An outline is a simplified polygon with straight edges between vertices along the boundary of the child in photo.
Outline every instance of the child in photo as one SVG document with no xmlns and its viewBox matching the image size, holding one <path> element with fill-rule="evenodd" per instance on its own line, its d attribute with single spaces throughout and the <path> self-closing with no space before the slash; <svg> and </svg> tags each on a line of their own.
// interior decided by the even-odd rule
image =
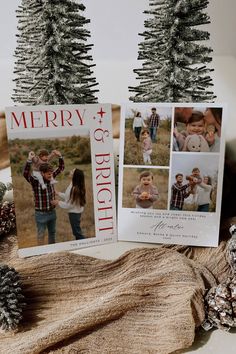
<svg viewBox="0 0 236 354">
<path fill-rule="evenodd" d="M 28 156 L 28 160 L 32 162 L 32 168 L 33 170 L 32 175 L 36 178 L 37 178 L 42 188 L 42 189 L 46 189 L 46 186 L 43 179 L 42 175 L 40 171 L 40 166 L 45 163 L 49 163 L 55 156 L 58 156 L 55 153 L 56 150 L 53 150 L 49 155 L 49 152 L 45 149 L 41 149 L 38 155 L 34 155 L 36 154 L 32 151 L 30 151 Z M 51 180 L 51 184 L 57 183 L 56 182 L 55 180 L 52 176 Z"/>
<path fill-rule="evenodd" d="M 147 208 L 152 209 L 153 207 L 154 202 L 156 202 L 158 198 L 158 192 L 157 188 L 153 183 L 153 174 L 149 171 L 142 171 L 144 172 L 140 173 L 139 179 L 139 183 L 135 188 L 132 193 L 136 201 L 136 208 Z"/>
<path fill-rule="evenodd" d="M 150 137 L 150 134 L 148 130 L 143 130 L 141 134 L 142 138 L 142 144 L 143 160 L 144 164 L 149 164 L 153 163 L 151 161 L 152 145 L 152 141 Z"/>
<path fill-rule="evenodd" d="M 191 181 L 195 183 L 195 184 L 199 184 L 203 181 L 202 180 L 200 173 L 200 169 L 198 167 L 194 167 L 192 170 L 192 174 L 188 176 L 186 176 L 186 179 Z"/>
<path fill-rule="evenodd" d="M 188 180 L 191 186 L 191 190 L 192 198 L 193 203 L 195 203 L 197 199 L 197 186 L 202 183 L 202 179 L 200 173 L 200 171 L 198 167 L 196 167 L 192 169 L 192 174 L 187 176 L 186 175 L 186 180 Z"/>
<path fill-rule="evenodd" d="M 186 143 L 188 139 L 186 139 L 190 136 L 196 135 L 199 136 L 202 151 L 210 151 L 209 146 L 205 136 L 206 134 L 206 129 L 205 124 L 204 115 L 202 112 L 198 111 L 193 111 L 193 112 L 188 121 L 186 124 L 186 130 L 179 132 L 178 131 L 177 127 L 174 128 L 174 135 L 178 145 L 179 151 L 187 151 Z"/>
<path fill-rule="evenodd" d="M 146 125 L 143 118 L 142 117 L 140 112 L 137 112 L 133 120 L 133 129 L 136 139 L 139 143 L 140 139 L 140 137 L 141 131 L 144 126 L 145 129 Z"/>
</svg>

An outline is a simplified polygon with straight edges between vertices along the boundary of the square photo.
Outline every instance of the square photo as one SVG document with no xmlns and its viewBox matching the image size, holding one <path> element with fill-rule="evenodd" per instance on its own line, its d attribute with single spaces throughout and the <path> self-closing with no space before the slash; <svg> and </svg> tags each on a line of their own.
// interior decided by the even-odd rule
<svg viewBox="0 0 236 354">
<path fill-rule="evenodd" d="M 170 210 L 179 211 L 208 212 L 212 213 L 216 211 L 218 182 L 219 166 L 219 155 L 194 155 L 186 154 L 184 155 L 175 155 L 172 165 L 171 174 L 171 187 Z"/>
<path fill-rule="evenodd" d="M 222 123 L 222 107 L 176 107 L 174 111 L 174 120 L 173 143 L 173 151 L 196 152 L 220 152 L 221 133 Z"/>
<path fill-rule="evenodd" d="M 171 128 L 172 107 L 160 107 L 157 105 L 152 105 L 139 105 L 127 107 L 125 116 L 124 147 L 124 165 L 141 165 L 164 166 L 169 166 L 170 152 Z"/>
<path fill-rule="evenodd" d="M 144 168 L 124 168 L 123 173 L 123 198 L 122 200 L 124 208 L 152 209 L 158 209 L 165 210 L 167 209 L 168 193 L 168 186 L 169 170 L 165 169 Z"/>
<path fill-rule="evenodd" d="M 14 189 L 14 200 L 16 209 L 17 231 L 19 248 L 23 248 L 46 245 L 61 242 L 76 240 L 80 240 L 95 236 L 93 208 L 90 139 L 88 134 L 85 136 L 75 135 L 67 137 L 40 139 L 14 139 L 9 141 L 9 146 L 12 175 L 12 181 Z"/>
</svg>

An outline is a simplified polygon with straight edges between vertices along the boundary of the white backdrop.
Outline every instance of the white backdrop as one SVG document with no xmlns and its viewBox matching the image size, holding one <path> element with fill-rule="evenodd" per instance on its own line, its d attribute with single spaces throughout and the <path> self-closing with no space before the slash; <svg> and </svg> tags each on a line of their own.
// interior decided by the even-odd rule
<svg viewBox="0 0 236 354">
<path fill-rule="evenodd" d="M 143 11 L 148 8 L 148 0 L 83 0 L 86 7 L 85 16 L 91 19 L 89 26 L 91 33 L 90 43 L 94 44 L 92 53 L 96 65 L 94 69 L 96 78 L 99 83 L 99 101 L 118 103 L 128 101 L 129 94 L 128 87 L 136 84 L 135 77 L 132 70 L 141 66 L 137 60 L 138 44 L 142 38 L 137 34 L 144 30 L 144 16 Z M 236 42 L 234 37 L 236 27 L 234 19 L 236 11 L 236 2 L 232 0 L 215 0 L 210 2 L 208 9 L 211 19 L 211 24 L 207 27 L 211 34 L 210 44 L 214 51 L 212 67 L 216 70 L 212 75 L 218 102 L 228 103 L 228 121 L 226 135 L 228 141 L 236 139 L 236 122 L 235 117 L 236 105 L 235 101 L 236 95 Z M 14 63 L 13 55 L 16 44 L 15 34 L 17 25 L 15 11 L 22 0 L 11 0 L 3 3 L 1 8 L 0 35 L 1 52 L 0 63 L 1 80 L 0 91 L 0 110 L 13 103 L 10 98 L 12 90 L 12 75 Z"/>
</svg>

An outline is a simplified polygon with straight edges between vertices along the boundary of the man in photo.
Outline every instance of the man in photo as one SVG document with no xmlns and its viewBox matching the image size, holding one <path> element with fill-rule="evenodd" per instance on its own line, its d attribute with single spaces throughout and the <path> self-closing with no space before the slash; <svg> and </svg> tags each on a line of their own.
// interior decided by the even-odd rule
<svg viewBox="0 0 236 354">
<path fill-rule="evenodd" d="M 175 176 L 176 181 L 177 182 L 172 185 L 172 192 L 171 197 L 170 210 L 181 210 L 183 209 L 184 199 L 188 197 L 190 195 L 191 191 L 192 190 L 186 190 L 190 187 L 190 183 L 184 184 L 183 186 L 183 174 L 179 173 Z"/>
<path fill-rule="evenodd" d="M 151 110 L 152 113 L 151 114 L 149 117 L 147 122 L 150 134 L 150 139 L 151 137 L 152 142 L 156 142 L 157 140 L 157 130 L 159 125 L 160 117 L 157 113 L 155 108 L 154 106 Z"/>
<path fill-rule="evenodd" d="M 55 198 L 55 193 L 54 184 L 51 184 L 52 177 L 54 178 L 61 173 L 64 169 L 64 161 L 59 151 L 54 150 L 54 155 L 59 158 L 59 162 L 58 167 L 54 170 L 52 165 L 48 163 L 44 163 L 40 165 L 40 171 L 42 175 L 44 182 L 46 188 L 43 188 L 38 179 L 32 175 L 32 160 L 34 156 L 33 152 L 29 153 L 27 161 L 24 168 L 23 175 L 27 182 L 31 184 L 34 196 L 35 210 L 35 218 L 37 230 L 38 245 L 44 245 L 44 237 L 46 229 L 48 230 L 48 244 L 52 244 L 55 243 L 56 227 L 56 215 L 55 206 L 51 203 Z"/>
</svg>

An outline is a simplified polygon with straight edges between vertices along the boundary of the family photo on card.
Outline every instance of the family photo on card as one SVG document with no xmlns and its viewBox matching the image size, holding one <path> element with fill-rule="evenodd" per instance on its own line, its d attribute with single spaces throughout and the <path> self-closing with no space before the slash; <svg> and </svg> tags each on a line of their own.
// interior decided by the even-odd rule
<svg viewBox="0 0 236 354">
<path fill-rule="evenodd" d="M 14 187 L 14 197 L 16 206 L 18 227 L 19 233 L 24 235 L 24 237 L 19 237 L 19 248 L 51 244 L 72 240 L 82 239 L 86 237 L 92 237 L 95 235 L 93 223 L 93 202 L 91 194 L 87 193 L 87 201 L 85 211 L 85 180 L 88 191 L 91 190 L 92 182 L 90 143 L 89 137 L 72 135 L 71 137 L 62 137 L 55 139 L 14 139 L 10 141 L 9 148 L 12 172 L 12 179 Z M 80 219 L 82 216 L 83 233 L 80 226 Z M 27 214 L 27 223 L 23 222 Z M 58 150 L 54 149 L 55 146 Z"/>
<path fill-rule="evenodd" d="M 118 239 L 144 242 L 185 244 L 196 245 L 215 246 L 218 242 L 223 170 L 224 145 L 222 141 L 223 117 L 223 107 L 212 104 L 208 105 L 204 104 L 144 103 L 135 103 L 122 106 L 121 125 L 118 209 Z M 156 227 L 154 233 L 152 227 L 156 220 L 161 220 L 161 227 L 159 231 Z M 197 232 L 196 223 L 201 228 L 201 232 Z M 203 236 L 204 229 L 208 236 L 206 240 Z M 183 214 L 185 222 L 176 220 L 181 220 Z"/>
<path fill-rule="evenodd" d="M 7 107 L 7 120 L 9 151 L 16 216 L 18 245 L 20 255 L 25 256 L 58 250 L 79 248 L 101 243 L 111 242 L 115 237 L 115 187 L 112 132 L 111 105 L 98 105 L 88 105 Z"/>
</svg>

